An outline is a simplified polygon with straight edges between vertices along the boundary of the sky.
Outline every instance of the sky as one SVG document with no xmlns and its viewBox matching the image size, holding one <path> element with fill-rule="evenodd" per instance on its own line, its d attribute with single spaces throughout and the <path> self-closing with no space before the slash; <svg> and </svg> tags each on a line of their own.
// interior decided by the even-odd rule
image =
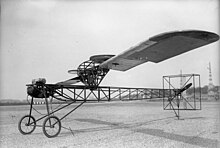
<svg viewBox="0 0 220 148">
<path fill-rule="evenodd" d="M 26 99 L 26 84 L 30 84 L 33 78 L 46 78 L 47 83 L 54 83 L 69 79 L 76 76 L 66 73 L 70 69 L 75 69 L 83 62 L 89 59 L 90 56 L 100 54 L 112 54 L 116 55 L 145 40 L 158 34 L 171 31 L 195 29 L 209 31 L 220 34 L 219 25 L 219 0 L 177 0 L 108 0 L 104 1 L 98 0 L 65 0 L 61 1 L 57 0 L 1 0 L 1 37 L 0 60 L 0 99 Z M 107 86 L 141 87 L 152 88 L 162 88 L 162 77 L 165 75 L 174 75 L 179 74 L 181 69 L 183 74 L 200 74 L 201 78 L 201 86 L 208 85 L 209 74 L 207 68 L 210 61 L 212 68 L 212 77 L 214 85 L 219 85 L 219 41 L 218 41 L 156 64 L 149 62 L 143 64 L 124 72 L 111 70 L 104 79 L 101 84 Z"/>
</svg>

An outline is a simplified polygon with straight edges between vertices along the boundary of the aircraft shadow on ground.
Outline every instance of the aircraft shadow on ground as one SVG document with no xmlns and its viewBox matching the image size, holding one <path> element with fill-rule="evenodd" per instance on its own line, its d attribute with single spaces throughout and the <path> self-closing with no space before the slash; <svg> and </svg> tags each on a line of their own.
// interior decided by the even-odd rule
<svg viewBox="0 0 220 148">
<path fill-rule="evenodd" d="M 174 133 L 172 133 L 164 132 L 163 130 L 159 129 L 144 128 L 140 126 L 142 126 L 152 124 L 162 120 L 165 120 L 171 118 L 175 118 L 173 117 L 166 117 L 168 118 L 164 118 L 152 120 L 144 122 L 132 123 L 127 124 L 114 122 L 104 121 L 96 119 L 75 119 L 76 121 L 90 123 L 98 125 L 105 125 L 100 127 L 82 129 L 76 130 L 72 130 L 71 132 L 73 135 L 79 133 L 86 133 L 90 132 L 103 131 L 120 129 L 124 129 L 129 130 L 135 132 L 141 133 L 153 136 L 164 138 L 171 140 L 172 140 L 185 143 L 199 146 L 204 147 L 217 147 L 219 142 L 220 141 L 206 138 L 199 137 L 200 134 L 196 136 L 187 136 Z M 191 119 L 201 119 L 204 117 L 197 117 L 195 118 L 188 118 Z M 70 134 L 70 132 L 67 132 L 62 134 L 63 136 L 67 134 Z M 188 119 L 187 117 L 186 120 Z"/>
</svg>

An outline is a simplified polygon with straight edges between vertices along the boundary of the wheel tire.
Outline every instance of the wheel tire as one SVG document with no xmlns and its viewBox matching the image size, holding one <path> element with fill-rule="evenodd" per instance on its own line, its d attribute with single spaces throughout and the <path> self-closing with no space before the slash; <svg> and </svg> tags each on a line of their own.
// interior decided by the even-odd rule
<svg viewBox="0 0 220 148">
<path fill-rule="evenodd" d="M 18 128 L 21 134 L 22 133 L 23 135 L 30 134 L 35 130 L 36 126 L 36 121 L 34 117 L 30 115 L 26 115 L 24 116 L 20 119 L 20 120 L 18 124 Z"/>
<path fill-rule="evenodd" d="M 61 129 L 61 123 L 58 117 L 54 116 L 50 116 L 46 118 L 43 123 L 43 132 L 45 135 L 46 136 L 49 138 L 51 138 L 55 137 L 60 133 Z"/>
</svg>

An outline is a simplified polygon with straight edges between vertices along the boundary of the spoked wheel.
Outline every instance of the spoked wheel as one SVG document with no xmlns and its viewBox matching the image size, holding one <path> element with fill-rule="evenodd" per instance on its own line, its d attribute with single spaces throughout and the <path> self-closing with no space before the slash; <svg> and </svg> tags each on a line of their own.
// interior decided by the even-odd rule
<svg viewBox="0 0 220 148">
<path fill-rule="evenodd" d="M 36 126 L 36 122 L 34 117 L 29 115 L 25 115 L 25 116 L 21 118 L 18 124 L 18 128 L 21 133 L 25 135 L 28 134 L 30 134 L 35 130 Z"/>
<path fill-rule="evenodd" d="M 55 137 L 60 133 L 61 127 L 61 123 L 58 117 L 54 116 L 49 116 L 51 117 L 47 117 L 44 122 L 43 125 L 43 131 L 45 135 L 49 138 L 51 138 Z"/>
</svg>

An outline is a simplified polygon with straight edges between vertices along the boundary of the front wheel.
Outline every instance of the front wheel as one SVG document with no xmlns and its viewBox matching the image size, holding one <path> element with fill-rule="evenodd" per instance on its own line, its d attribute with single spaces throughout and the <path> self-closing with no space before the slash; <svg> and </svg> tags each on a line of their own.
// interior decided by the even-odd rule
<svg viewBox="0 0 220 148">
<path fill-rule="evenodd" d="M 45 135 L 49 138 L 51 138 L 55 137 L 60 133 L 61 129 L 61 123 L 58 117 L 54 116 L 50 116 L 46 118 L 43 124 L 43 131 Z"/>
<path fill-rule="evenodd" d="M 25 116 L 21 118 L 18 124 L 18 128 L 20 132 L 21 133 L 25 135 L 28 134 L 30 134 L 35 130 L 36 126 L 36 122 L 34 117 L 30 115 L 25 115 Z"/>
</svg>

